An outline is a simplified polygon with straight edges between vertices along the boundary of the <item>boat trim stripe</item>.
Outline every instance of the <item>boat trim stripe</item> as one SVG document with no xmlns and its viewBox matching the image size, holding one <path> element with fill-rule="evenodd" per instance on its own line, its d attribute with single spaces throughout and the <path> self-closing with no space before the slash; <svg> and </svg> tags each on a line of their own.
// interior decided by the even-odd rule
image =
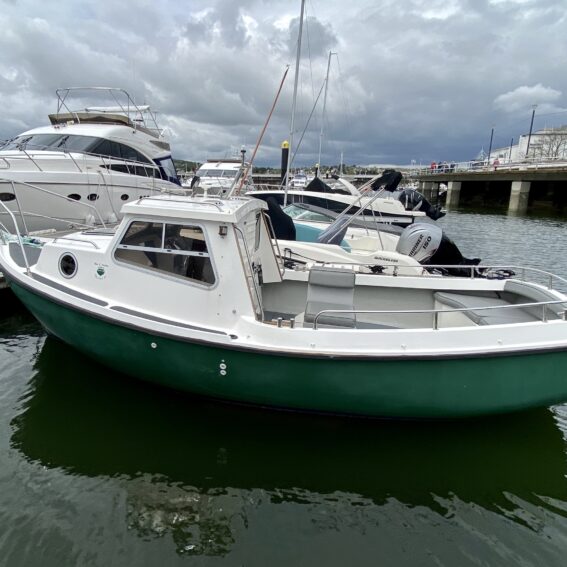
<svg viewBox="0 0 567 567">
<path fill-rule="evenodd" d="M 229 335 L 225 332 L 216 330 L 174 321 L 141 312 L 121 306 L 111 306 L 110 309 L 124 314 L 131 315 L 151 321 L 188 329 L 193 330 L 226 336 Z"/>
<path fill-rule="evenodd" d="M 32 273 L 31 276 L 37 281 L 43 284 L 51 287 L 57 290 L 82 300 L 104 307 L 108 306 L 108 303 L 91 296 L 85 294 L 74 290 L 35 273 Z"/>
</svg>

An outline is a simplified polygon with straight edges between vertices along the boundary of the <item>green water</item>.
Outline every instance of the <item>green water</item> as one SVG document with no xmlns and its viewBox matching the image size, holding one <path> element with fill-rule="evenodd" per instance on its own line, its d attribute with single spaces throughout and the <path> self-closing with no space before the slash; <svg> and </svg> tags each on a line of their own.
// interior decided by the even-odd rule
<svg viewBox="0 0 567 567">
<path fill-rule="evenodd" d="M 563 566 L 567 561 L 567 406 L 492 419 L 437 423 L 339 419 L 272 412 L 206 402 L 143 384 L 107 370 L 51 338 L 24 311 L 17 309 L 0 319 L 0 566 L 214 565 L 281 566 L 297 565 L 488 566 Z M 441 222 L 468 253 L 509 262 L 522 259 L 565 275 L 565 224 L 555 220 L 510 219 L 483 215 L 454 214 Z"/>
</svg>

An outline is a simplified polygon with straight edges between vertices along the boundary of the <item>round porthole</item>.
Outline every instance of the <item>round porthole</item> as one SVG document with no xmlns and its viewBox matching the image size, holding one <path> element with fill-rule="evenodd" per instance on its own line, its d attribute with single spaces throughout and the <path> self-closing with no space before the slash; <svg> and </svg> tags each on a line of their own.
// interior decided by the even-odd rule
<svg viewBox="0 0 567 567">
<path fill-rule="evenodd" d="M 125 194 L 122 194 L 121 196 L 121 200 L 126 201 L 129 199 L 129 195 Z"/>
<path fill-rule="evenodd" d="M 62 275 L 67 278 L 72 278 L 76 273 L 78 268 L 78 264 L 76 259 L 71 253 L 66 253 L 60 257 L 59 264 L 59 269 Z"/>
<path fill-rule="evenodd" d="M 81 200 L 81 196 L 78 194 L 71 194 L 67 196 L 69 197 L 68 198 L 78 201 Z"/>
<path fill-rule="evenodd" d="M 10 201 L 15 200 L 15 194 L 6 192 L 2 192 L 4 193 L 0 193 L 0 201 L 6 202 Z"/>
<path fill-rule="evenodd" d="M 92 193 L 88 195 L 87 198 L 90 201 L 96 201 L 99 197 L 99 195 L 97 194 Z"/>
</svg>

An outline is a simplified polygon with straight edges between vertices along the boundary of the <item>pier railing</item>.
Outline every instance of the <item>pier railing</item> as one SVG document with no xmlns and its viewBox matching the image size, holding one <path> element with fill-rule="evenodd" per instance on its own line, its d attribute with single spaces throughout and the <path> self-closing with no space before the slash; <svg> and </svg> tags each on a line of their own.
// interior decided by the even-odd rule
<svg viewBox="0 0 567 567">
<path fill-rule="evenodd" d="M 466 173 L 502 171 L 511 171 L 557 169 L 567 169 L 567 158 L 561 158 L 530 158 L 519 160 L 495 160 L 491 158 L 490 163 L 486 160 L 472 160 L 461 162 L 443 162 L 439 164 L 414 168 L 410 171 L 410 176 L 439 175 L 454 173 Z"/>
</svg>

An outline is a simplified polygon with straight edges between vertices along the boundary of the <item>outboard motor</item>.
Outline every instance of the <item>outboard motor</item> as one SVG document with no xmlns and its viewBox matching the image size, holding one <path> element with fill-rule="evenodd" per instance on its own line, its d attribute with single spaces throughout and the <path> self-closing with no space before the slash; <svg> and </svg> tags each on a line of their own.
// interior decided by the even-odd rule
<svg viewBox="0 0 567 567">
<path fill-rule="evenodd" d="M 478 258 L 471 259 L 464 257 L 454 242 L 443 233 L 442 229 L 435 225 L 427 223 L 416 223 L 405 228 L 400 237 L 396 251 L 414 258 L 421 264 L 425 266 L 429 265 L 433 266 L 437 265 L 450 266 L 438 270 L 449 275 L 470 277 L 470 270 L 459 266 L 476 266 L 482 261 Z"/>
<path fill-rule="evenodd" d="M 411 257 L 423 264 L 427 263 L 437 251 L 442 241 L 443 235 L 442 229 L 434 225 L 423 223 L 415 223 L 404 229 L 397 244 L 396 251 L 400 253 Z"/>
<path fill-rule="evenodd" d="M 433 220 L 437 220 L 447 214 L 441 210 L 441 205 L 433 205 L 419 192 L 413 189 L 403 189 L 397 196 L 398 200 L 403 203 L 405 210 L 420 211 L 425 212 L 427 216 Z"/>
</svg>

